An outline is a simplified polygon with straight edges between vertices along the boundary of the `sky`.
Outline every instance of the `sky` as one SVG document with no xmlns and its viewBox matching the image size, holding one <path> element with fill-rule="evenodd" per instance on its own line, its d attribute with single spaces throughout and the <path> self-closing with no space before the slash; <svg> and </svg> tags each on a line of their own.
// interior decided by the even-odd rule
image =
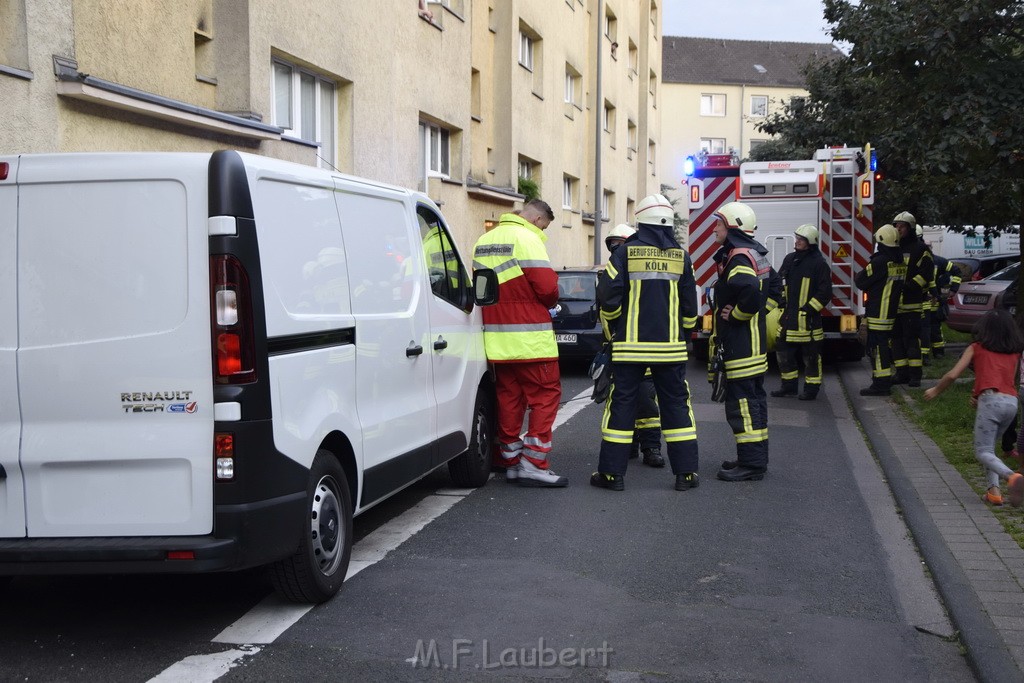
<svg viewBox="0 0 1024 683">
<path fill-rule="evenodd" d="M 826 31 L 827 26 L 822 16 L 824 4 L 819 0 L 661 0 L 663 35 L 734 39 L 821 43 L 832 42 Z"/>
</svg>

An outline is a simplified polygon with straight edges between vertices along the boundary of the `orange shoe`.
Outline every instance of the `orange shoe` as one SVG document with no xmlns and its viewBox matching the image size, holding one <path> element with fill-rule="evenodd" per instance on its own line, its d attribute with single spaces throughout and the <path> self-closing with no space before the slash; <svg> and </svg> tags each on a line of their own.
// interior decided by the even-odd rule
<svg viewBox="0 0 1024 683">
<path fill-rule="evenodd" d="M 1024 475 L 1017 473 L 1013 473 L 1008 479 L 1008 498 L 1011 506 L 1016 507 L 1020 507 L 1024 501 Z"/>
<path fill-rule="evenodd" d="M 989 489 L 986 493 L 981 496 L 982 501 L 994 506 L 1003 506 L 1003 499 L 999 488 L 994 486 Z"/>
</svg>

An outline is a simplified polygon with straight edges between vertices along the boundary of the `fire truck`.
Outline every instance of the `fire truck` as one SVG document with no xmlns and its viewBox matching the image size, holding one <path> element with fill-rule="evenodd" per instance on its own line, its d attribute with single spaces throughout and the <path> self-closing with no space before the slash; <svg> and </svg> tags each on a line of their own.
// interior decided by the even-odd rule
<svg viewBox="0 0 1024 683">
<path fill-rule="evenodd" d="M 833 299 L 822 312 L 825 336 L 824 357 L 840 360 L 856 360 L 864 356 L 863 344 L 857 332 L 864 313 L 864 300 L 853 281 L 854 274 L 866 266 L 873 251 L 873 220 L 875 155 L 868 144 L 865 148 L 833 147 L 817 150 L 812 160 L 753 162 L 738 163 L 734 155 L 705 154 L 687 159 L 686 169 L 689 216 L 689 248 L 699 293 L 701 319 L 693 336 L 696 354 L 705 357 L 711 328 L 710 294 L 718 275 L 713 256 L 719 248 L 713 237 L 714 213 L 727 202 L 741 201 L 752 207 L 757 217 L 756 239 L 766 246 L 771 264 L 778 270 L 785 256 L 794 250 L 794 229 L 804 223 L 818 226 L 819 246 L 832 271 Z M 769 328 L 777 328 L 778 311 L 769 320 Z"/>
</svg>

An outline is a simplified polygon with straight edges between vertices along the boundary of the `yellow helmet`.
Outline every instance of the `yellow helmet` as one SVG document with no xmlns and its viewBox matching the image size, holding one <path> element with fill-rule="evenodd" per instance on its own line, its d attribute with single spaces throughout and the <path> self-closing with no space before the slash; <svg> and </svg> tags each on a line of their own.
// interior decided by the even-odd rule
<svg viewBox="0 0 1024 683">
<path fill-rule="evenodd" d="M 892 247 L 897 247 L 899 244 L 899 234 L 896 228 L 891 224 L 884 224 L 875 234 L 875 241 L 883 246 Z"/>
<path fill-rule="evenodd" d="M 674 212 L 670 201 L 664 196 L 660 194 L 652 194 L 640 201 L 635 211 L 635 217 L 637 222 L 657 226 L 672 226 L 674 219 Z"/>
<path fill-rule="evenodd" d="M 805 224 L 800 226 L 796 229 L 794 234 L 807 240 L 810 245 L 818 245 L 818 231 L 812 224 Z"/>
<path fill-rule="evenodd" d="M 715 218 L 721 219 L 729 229 L 737 229 L 752 237 L 756 228 L 756 214 L 750 206 L 739 202 L 731 202 L 723 206 L 714 214 Z"/>
</svg>

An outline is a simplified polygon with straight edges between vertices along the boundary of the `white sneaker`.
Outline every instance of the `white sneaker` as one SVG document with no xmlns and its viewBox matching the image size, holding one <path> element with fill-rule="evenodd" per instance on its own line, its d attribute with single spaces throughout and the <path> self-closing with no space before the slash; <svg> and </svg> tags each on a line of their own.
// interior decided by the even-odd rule
<svg viewBox="0 0 1024 683">
<path fill-rule="evenodd" d="M 563 476 L 559 476 L 550 470 L 541 469 L 526 459 L 524 458 L 520 461 L 518 473 L 518 482 L 520 486 L 533 487 L 564 487 L 568 486 L 568 479 Z"/>
<path fill-rule="evenodd" d="M 518 481 L 520 474 L 520 467 L 518 463 L 505 469 L 505 478 L 507 482 L 511 483 L 515 483 Z"/>
</svg>

